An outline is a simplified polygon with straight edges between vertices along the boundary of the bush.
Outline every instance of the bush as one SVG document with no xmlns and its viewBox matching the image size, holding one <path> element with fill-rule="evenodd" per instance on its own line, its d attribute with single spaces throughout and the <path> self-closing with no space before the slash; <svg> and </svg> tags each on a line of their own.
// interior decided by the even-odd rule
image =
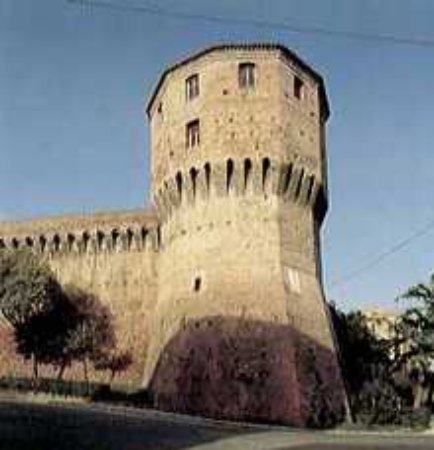
<svg viewBox="0 0 434 450">
<path fill-rule="evenodd" d="M 140 407 L 148 407 L 152 406 L 152 400 L 148 391 L 144 389 L 140 389 L 132 392 L 128 392 L 121 389 L 114 389 L 109 385 L 101 385 L 98 389 L 97 388 L 91 397 L 91 401 L 114 403 L 131 406 Z"/>
<path fill-rule="evenodd" d="M 413 410 L 410 416 L 410 424 L 411 428 L 416 430 L 429 428 L 431 416 L 431 412 L 429 408 L 423 407 Z"/>
<path fill-rule="evenodd" d="M 83 397 L 92 397 L 97 390 L 104 385 L 101 383 L 91 383 L 59 380 L 47 378 L 43 378 L 39 379 L 36 386 L 34 380 L 29 378 L 13 377 L 2 377 L 0 380 L 0 389 L 22 392 L 37 392 L 51 394 L 60 396 Z"/>
</svg>

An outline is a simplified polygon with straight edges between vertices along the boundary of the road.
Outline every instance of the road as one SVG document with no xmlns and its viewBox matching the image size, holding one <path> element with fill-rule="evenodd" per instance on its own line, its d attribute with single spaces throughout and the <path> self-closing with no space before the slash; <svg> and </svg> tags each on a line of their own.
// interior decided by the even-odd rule
<svg viewBox="0 0 434 450">
<path fill-rule="evenodd" d="M 206 450 L 284 450 L 288 449 L 317 450 L 378 450 L 382 449 L 399 450 L 434 450 L 434 436 L 397 436 L 349 435 L 318 432 L 293 431 L 282 427 L 248 426 L 209 421 L 197 418 L 164 413 L 148 410 L 136 410 L 131 408 L 111 407 L 100 405 L 58 404 L 42 404 L 1 400 L 0 405 L 0 450 L 179 450 L 183 449 Z"/>
</svg>

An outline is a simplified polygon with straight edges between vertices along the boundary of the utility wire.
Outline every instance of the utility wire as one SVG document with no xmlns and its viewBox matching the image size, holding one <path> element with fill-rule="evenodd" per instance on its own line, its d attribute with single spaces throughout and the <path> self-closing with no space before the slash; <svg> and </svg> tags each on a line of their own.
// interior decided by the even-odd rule
<svg viewBox="0 0 434 450">
<path fill-rule="evenodd" d="M 368 271 L 377 266 L 387 258 L 407 247 L 412 241 L 425 235 L 434 228 L 434 219 L 425 225 L 424 227 L 417 230 L 388 249 L 375 256 L 364 264 L 350 271 L 346 274 L 331 283 L 332 288 L 347 282 L 365 272 Z"/>
<path fill-rule="evenodd" d="M 190 13 L 169 10 L 148 3 L 136 4 L 123 4 L 107 0 L 67 0 L 69 3 L 118 11 L 129 11 L 138 12 L 150 15 L 174 18 L 184 20 L 192 20 L 228 24 L 255 26 L 253 27 L 280 29 L 300 34 L 319 35 L 335 38 L 375 41 L 399 45 L 409 45 L 427 47 L 434 47 L 434 39 L 418 38 L 410 38 L 388 34 L 375 34 L 335 30 L 316 27 L 305 27 L 283 22 L 235 18 L 229 18 L 220 16 Z M 342 284 L 377 266 L 386 259 L 406 247 L 414 240 L 428 233 L 434 226 L 434 219 L 424 227 L 416 231 L 381 253 L 375 256 L 364 264 L 350 271 L 331 283 L 332 288 Z"/>
<path fill-rule="evenodd" d="M 434 47 L 434 39 L 426 38 L 414 38 L 399 36 L 391 34 L 376 34 L 348 31 L 328 29 L 329 28 L 300 26 L 286 22 L 270 21 L 254 19 L 231 18 L 222 16 L 191 13 L 166 9 L 149 3 L 133 4 L 124 4 L 107 0 L 67 0 L 69 3 L 93 7 L 109 9 L 117 11 L 129 11 L 138 12 L 150 15 L 168 17 L 183 20 L 193 20 L 227 24 L 253 26 L 259 28 L 266 28 L 279 29 L 301 34 L 318 35 L 335 38 L 382 42 L 391 44 L 402 45 L 408 45 L 426 47 Z"/>
</svg>

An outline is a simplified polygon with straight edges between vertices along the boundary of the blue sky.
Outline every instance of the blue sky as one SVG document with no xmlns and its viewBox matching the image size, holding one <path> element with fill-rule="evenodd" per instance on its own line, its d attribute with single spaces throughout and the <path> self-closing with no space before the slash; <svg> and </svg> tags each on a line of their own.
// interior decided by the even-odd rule
<svg viewBox="0 0 434 450">
<path fill-rule="evenodd" d="M 220 41 L 272 40 L 281 42 L 297 51 L 325 77 L 332 110 L 328 131 L 328 145 L 331 206 L 325 225 L 323 246 L 325 275 L 328 296 L 347 308 L 376 306 L 395 307 L 394 298 L 409 284 L 425 280 L 434 269 L 434 228 L 377 265 L 340 284 L 334 282 L 381 254 L 434 219 L 434 114 L 434 2 L 427 0 L 221 0 L 153 1 L 167 10 L 237 18 L 286 22 L 299 26 L 433 40 L 433 46 L 394 45 L 388 42 L 355 40 L 294 33 L 286 30 L 154 16 L 132 11 L 123 12 L 72 4 L 65 0 L 0 0 L 0 220 L 21 219 L 40 215 L 141 207 L 147 199 L 149 147 L 144 105 L 159 74 L 166 65 L 198 48 Z M 110 0 L 119 4 L 144 5 L 146 0 Z"/>
</svg>

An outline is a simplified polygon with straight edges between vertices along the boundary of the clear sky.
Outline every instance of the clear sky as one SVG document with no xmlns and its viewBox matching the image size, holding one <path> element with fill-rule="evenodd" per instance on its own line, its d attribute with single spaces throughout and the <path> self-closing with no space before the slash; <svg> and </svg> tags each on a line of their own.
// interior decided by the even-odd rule
<svg viewBox="0 0 434 450">
<path fill-rule="evenodd" d="M 276 40 L 295 50 L 325 77 L 332 110 L 328 131 L 328 146 L 331 205 L 324 229 L 324 264 L 328 297 L 347 308 L 365 307 L 377 304 L 393 308 L 395 297 L 409 284 L 425 280 L 434 269 L 434 228 L 376 265 L 339 284 L 333 282 L 363 266 L 434 220 L 434 2 L 430 0 L 212 0 L 152 0 L 169 11 L 247 19 L 285 22 L 303 27 L 391 35 L 407 38 L 433 40 L 433 46 L 398 45 L 382 41 L 355 40 L 229 23 L 171 18 L 131 11 L 119 11 L 73 4 L 65 0 L 0 0 L 0 219 L 11 220 L 51 214 L 141 207 L 147 201 L 149 145 L 143 106 L 158 76 L 166 65 L 206 45 L 221 41 Z M 145 5 L 147 0 L 109 0 L 118 4 Z"/>
</svg>

